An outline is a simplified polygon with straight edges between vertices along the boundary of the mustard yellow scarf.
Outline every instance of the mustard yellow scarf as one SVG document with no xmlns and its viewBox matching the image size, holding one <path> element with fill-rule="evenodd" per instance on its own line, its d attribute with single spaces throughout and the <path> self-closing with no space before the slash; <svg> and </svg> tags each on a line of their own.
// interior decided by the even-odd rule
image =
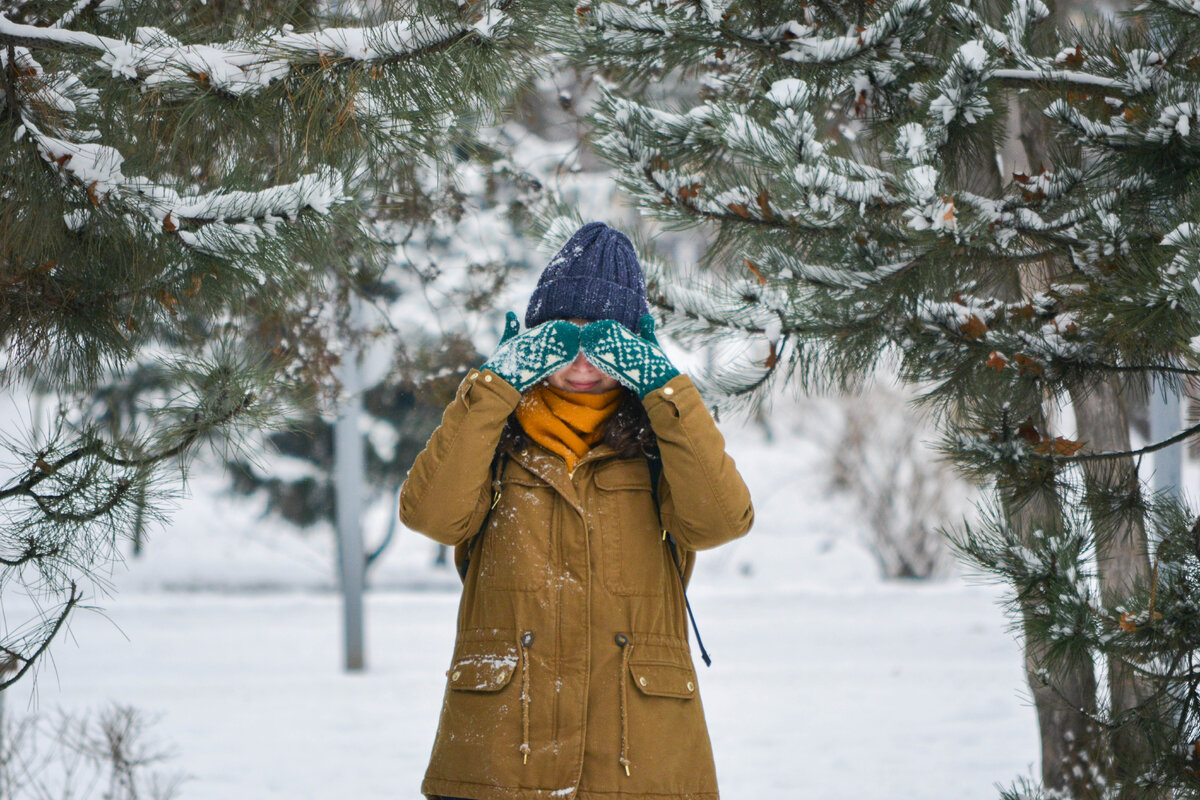
<svg viewBox="0 0 1200 800">
<path fill-rule="evenodd" d="M 516 408 L 517 419 L 524 430 L 533 440 L 547 449 L 562 456 L 566 462 L 568 471 L 573 471 L 575 465 L 603 436 L 604 424 L 615 412 L 620 404 L 625 390 L 621 387 L 602 393 L 579 393 L 563 391 L 541 382 L 528 390 Z"/>
</svg>

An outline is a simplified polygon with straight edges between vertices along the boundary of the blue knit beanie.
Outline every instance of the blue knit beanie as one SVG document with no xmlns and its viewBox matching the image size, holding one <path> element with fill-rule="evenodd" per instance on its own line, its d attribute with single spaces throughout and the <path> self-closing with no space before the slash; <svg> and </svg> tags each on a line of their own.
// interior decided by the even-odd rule
<svg viewBox="0 0 1200 800">
<path fill-rule="evenodd" d="M 581 226 L 546 266 L 530 299 L 525 318 L 527 329 L 550 319 L 581 318 L 591 320 L 614 319 L 636 333 L 642 315 L 648 313 L 644 276 L 631 242 L 625 235 L 602 222 L 591 222 Z"/>
</svg>

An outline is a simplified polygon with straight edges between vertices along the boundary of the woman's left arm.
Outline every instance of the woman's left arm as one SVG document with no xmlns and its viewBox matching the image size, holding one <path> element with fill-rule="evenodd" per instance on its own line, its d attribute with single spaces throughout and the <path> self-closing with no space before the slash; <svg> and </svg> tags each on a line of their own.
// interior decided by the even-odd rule
<svg viewBox="0 0 1200 800">
<path fill-rule="evenodd" d="M 734 461 L 725 451 L 724 439 L 691 379 L 681 374 L 646 395 L 643 402 L 657 438 L 662 460 L 662 475 L 660 481 L 660 514 L 665 527 L 686 550 L 700 550 L 715 547 L 746 534 L 752 526 L 754 513 L 749 491 L 737 470 Z"/>
<path fill-rule="evenodd" d="M 665 527 L 687 551 L 712 548 L 748 533 L 754 517 L 749 492 L 724 446 L 724 440 L 690 378 L 678 372 L 657 342 L 652 315 L 642 315 L 636 335 L 616 320 L 602 320 L 586 325 L 580 335 L 580 347 L 590 362 L 635 392 L 643 402 L 657 438 L 663 466 L 658 492 L 660 516 Z"/>
</svg>

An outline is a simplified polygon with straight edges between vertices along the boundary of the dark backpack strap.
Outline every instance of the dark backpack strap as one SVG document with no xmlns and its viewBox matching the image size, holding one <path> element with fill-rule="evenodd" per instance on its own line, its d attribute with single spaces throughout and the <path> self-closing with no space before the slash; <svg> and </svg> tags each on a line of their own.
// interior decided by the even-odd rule
<svg viewBox="0 0 1200 800">
<path fill-rule="evenodd" d="M 703 644 L 697 624 L 687 596 L 683 567 L 678 554 L 678 547 L 672 534 L 666 530 L 662 524 L 659 497 L 659 483 L 662 472 L 661 455 L 656 451 L 653 455 L 646 457 L 650 472 L 652 496 L 658 513 L 664 539 L 668 546 L 679 577 L 687 611 L 701 654 L 702 659 L 707 667 L 711 666 L 712 660 Z"/>
<path fill-rule="evenodd" d="M 460 579 L 465 581 L 473 553 L 483 536 L 491 513 L 498 503 L 500 496 L 501 478 L 505 456 L 504 452 L 499 447 L 493 457 L 489 470 L 491 475 L 492 499 L 491 504 L 477 532 L 473 535 L 468 544 L 459 568 Z"/>
</svg>

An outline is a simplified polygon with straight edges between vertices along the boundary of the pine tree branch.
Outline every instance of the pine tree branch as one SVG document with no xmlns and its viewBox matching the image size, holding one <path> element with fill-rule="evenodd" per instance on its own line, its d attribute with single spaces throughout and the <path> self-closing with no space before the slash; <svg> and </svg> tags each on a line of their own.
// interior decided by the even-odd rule
<svg viewBox="0 0 1200 800">
<path fill-rule="evenodd" d="M 33 495 L 33 489 L 44 480 L 53 475 L 66 466 L 88 456 L 95 456 L 108 465 L 126 468 L 137 468 L 151 466 L 179 455 L 198 438 L 201 432 L 199 412 L 194 412 L 190 426 L 186 430 L 180 442 L 155 454 L 136 458 L 124 458 L 110 454 L 99 439 L 90 437 L 88 442 L 49 464 L 40 459 L 29 470 L 26 478 L 13 486 L 0 490 L 0 501 L 19 495 Z M 253 394 L 247 394 L 241 401 L 228 411 L 206 422 L 206 427 L 215 427 L 226 423 L 247 409 L 255 398 Z"/>
<path fill-rule="evenodd" d="M 1145 365 L 1115 365 L 1099 362 L 1087 362 L 1085 366 L 1111 372 L 1150 373 L 1156 373 L 1175 374 L 1189 376 L 1200 376 L 1200 370 L 1169 365 L 1159 365 L 1155 364 Z"/>
<path fill-rule="evenodd" d="M 22 656 L 14 652 L 9 652 L 9 662 L 19 660 L 24 662 L 18 671 L 11 677 L 0 682 L 0 693 L 21 679 L 25 674 L 47 650 L 50 644 L 58 634 L 70 613 L 82 598 L 75 583 L 71 581 L 70 588 L 70 594 L 64 606 L 62 611 L 56 619 L 49 633 L 30 656 Z"/>
<path fill-rule="evenodd" d="M 43 49 L 64 52 L 86 52 L 91 51 L 110 52 L 126 44 L 120 40 L 90 34 L 22 24 L 11 21 L 7 16 L 0 14 L 0 43 L 25 47 L 32 49 Z"/>
<path fill-rule="evenodd" d="M 40 458 L 29 470 L 26 478 L 16 485 L 0 490 L 0 500 L 4 500 L 14 496 L 31 493 L 32 489 L 62 468 L 90 455 L 101 453 L 103 448 L 102 443 L 97 439 L 92 439 L 86 444 L 60 458 L 52 464 L 45 462 Z"/>
<path fill-rule="evenodd" d="M 768 331 L 766 327 L 753 323 L 741 323 L 691 308 L 682 308 L 666 295 L 649 288 L 647 299 L 649 303 L 668 314 L 703 322 L 714 328 L 739 332 L 754 335 L 765 335 Z M 818 328 L 789 323 L 783 323 L 779 329 L 781 335 L 794 335 L 801 336 L 817 332 Z"/>
<path fill-rule="evenodd" d="M 254 96 L 293 69 L 314 65 L 325 69 L 368 64 L 386 66 L 441 52 L 469 36 L 489 37 L 497 23 L 486 12 L 481 22 L 451 28 L 427 21 L 423 26 L 412 26 L 406 21 L 395 21 L 367 28 L 334 28 L 305 33 L 280 33 L 260 41 L 186 45 L 160 33 L 151 41 L 129 41 L 71 30 L 22 25 L 0 14 L 0 42 L 34 49 L 101 54 L 100 63 L 114 79 L 135 80 L 145 83 L 172 83 L 232 97 Z M 516 0 L 509 0 L 503 7 L 510 10 Z"/>
<path fill-rule="evenodd" d="M 64 523 L 75 524 L 92 521 L 109 513 L 119 503 L 121 499 L 128 491 L 132 484 L 127 478 L 122 478 L 117 481 L 116 486 L 110 495 L 104 502 L 84 513 L 66 513 L 57 511 L 48 503 L 46 498 L 32 491 L 26 492 L 27 496 L 32 498 L 44 515 L 47 520 L 57 523 Z"/>
<path fill-rule="evenodd" d="M 74 142 L 46 134 L 33 121 L 21 115 L 27 136 L 36 146 L 46 167 L 86 192 L 94 204 L 114 195 L 149 222 L 157 233 L 172 234 L 187 247 L 221 255 L 219 244 L 254 238 L 262 232 L 261 228 L 247 229 L 247 220 L 262 223 L 299 218 L 306 210 L 325 216 L 332 205 L 344 201 L 341 175 L 334 170 L 327 169 L 301 176 L 298 180 L 253 191 L 215 191 L 197 195 L 181 195 L 172 188 L 140 177 L 124 175 L 121 168 L 125 158 L 115 148 L 102 144 L 93 136 L 87 142 Z"/>
<path fill-rule="evenodd" d="M 1085 453 L 1067 456 L 1031 454 L 1031 457 L 1054 462 L 1075 461 L 1087 461 L 1134 457 L 1151 453 L 1164 449 L 1182 441 L 1200 432 L 1200 422 L 1171 437 L 1138 449 L 1122 451 L 1114 451 L 1094 453 Z"/>
<path fill-rule="evenodd" d="M 0 557 L 0 564 L 9 567 L 17 567 L 30 562 L 40 561 L 60 555 L 62 551 L 60 547 L 55 547 L 39 550 L 29 542 L 29 546 L 21 556 L 11 559 Z"/>
<path fill-rule="evenodd" d="M 1018 88 L 1027 83 L 1063 83 L 1086 86 L 1121 92 L 1130 92 L 1129 87 L 1125 82 L 1110 78 L 1074 71 L 1047 67 L 1043 69 L 1026 69 L 1004 68 L 992 70 L 989 74 L 991 78 L 1002 81 L 1005 85 Z"/>
<path fill-rule="evenodd" d="M 15 48 L 14 44 L 7 44 L 6 49 L 6 59 L 2 73 L 3 84 L 6 105 L 5 110 L 10 118 L 20 118 L 18 100 L 13 78 L 13 74 L 16 70 L 15 61 Z"/>
<path fill-rule="evenodd" d="M 744 383 L 736 389 L 724 392 L 727 396 L 740 399 L 751 398 L 769 384 L 770 380 L 775 376 L 780 366 L 780 359 L 776 360 L 766 367 L 758 378 L 748 383 Z M 718 381 L 722 378 L 728 380 L 727 376 L 719 375 L 715 376 Z"/>
<path fill-rule="evenodd" d="M 841 7 L 840 3 L 832 2 L 829 0 L 816 0 L 816 5 L 820 6 L 825 12 L 838 19 L 839 23 L 847 30 L 854 24 L 850 18 L 845 14 Z"/>
<path fill-rule="evenodd" d="M 614 8 L 599 4 L 592 9 L 591 23 L 601 31 L 612 30 L 660 40 L 673 48 L 679 44 L 754 53 L 768 58 L 780 65 L 793 67 L 797 64 L 831 66 L 845 64 L 873 50 L 885 50 L 907 22 L 927 9 L 929 0 L 900 0 L 891 5 L 878 19 L 864 26 L 859 26 L 855 34 L 829 37 L 797 35 L 797 28 L 801 33 L 812 29 L 795 24 L 776 38 L 755 37 L 737 30 L 723 21 L 710 25 L 717 35 L 707 37 L 686 28 L 662 24 L 651 14 L 634 12 L 624 7 Z M 636 24 L 639 17 L 647 19 L 646 24 Z M 839 10 L 836 16 L 847 19 Z"/>
<path fill-rule="evenodd" d="M 1151 0 L 1154 4 L 1174 10 L 1193 17 L 1200 17 L 1200 4 L 1193 0 Z"/>
<path fill-rule="evenodd" d="M 1064 693 L 1057 685 L 1042 677 L 1043 684 L 1062 702 L 1063 706 L 1085 717 L 1093 723 L 1110 731 L 1120 730 L 1121 725 L 1102 717 L 1097 713 L 1081 707 Z"/>
<path fill-rule="evenodd" d="M 1188 660 L 1187 669 L 1181 673 L 1181 679 L 1185 681 L 1187 688 L 1182 710 L 1175 727 L 1175 734 L 1177 738 L 1181 737 L 1185 728 L 1188 724 L 1190 719 L 1189 713 L 1193 705 L 1197 700 L 1197 689 L 1200 684 L 1200 673 L 1195 668 L 1195 651 L 1189 648 L 1185 654 L 1181 654 L 1180 658 L 1174 663 L 1177 664 L 1185 656 Z"/>
<path fill-rule="evenodd" d="M 656 179 L 652 167 L 648 165 L 641 170 L 644 180 L 662 197 L 669 199 L 672 205 L 686 209 L 692 216 L 708 221 L 738 225 L 751 225 L 763 228 L 788 231 L 827 232 L 838 230 L 852 231 L 852 226 L 815 225 L 799 222 L 795 219 L 786 220 L 781 216 L 775 215 L 770 219 L 760 218 L 754 215 L 744 216 L 732 213 L 723 213 L 703 210 L 689 199 L 681 197 L 672 197 L 667 187 Z M 630 157 L 637 156 L 631 152 Z"/>
<path fill-rule="evenodd" d="M 978 354 L 975 358 L 987 358 L 998 350 L 1017 353 L 1025 352 L 1027 356 L 1031 351 L 1042 363 L 1055 365 L 1061 368 L 1092 369 L 1113 372 L 1174 374 L 1188 376 L 1200 376 L 1200 370 L 1167 364 L 1137 364 L 1123 365 L 1111 364 L 1096 360 L 1047 357 L 1044 353 L 1036 352 L 1037 342 L 1026 339 L 1021 342 L 1006 343 L 969 336 L 957 327 L 942 319 L 931 316 L 923 320 L 927 324 L 935 326 L 947 343 L 963 351 L 973 351 Z M 1004 304 L 1006 309 L 1027 307 L 1033 302 L 1032 297 Z M 966 315 L 973 313 L 969 305 L 959 304 Z M 1024 348 L 1013 345 L 1024 344 Z M 986 325 L 989 321 L 980 320 Z"/>
<path fill-rule="evenodd" d="M 64 14 L 49 27 L 54 28 L 63 28 L 72 23 L 75 19 L 83 14 L 93 11 L 104 0 L 77 0 L 74 6 Z"/>
</svg>

